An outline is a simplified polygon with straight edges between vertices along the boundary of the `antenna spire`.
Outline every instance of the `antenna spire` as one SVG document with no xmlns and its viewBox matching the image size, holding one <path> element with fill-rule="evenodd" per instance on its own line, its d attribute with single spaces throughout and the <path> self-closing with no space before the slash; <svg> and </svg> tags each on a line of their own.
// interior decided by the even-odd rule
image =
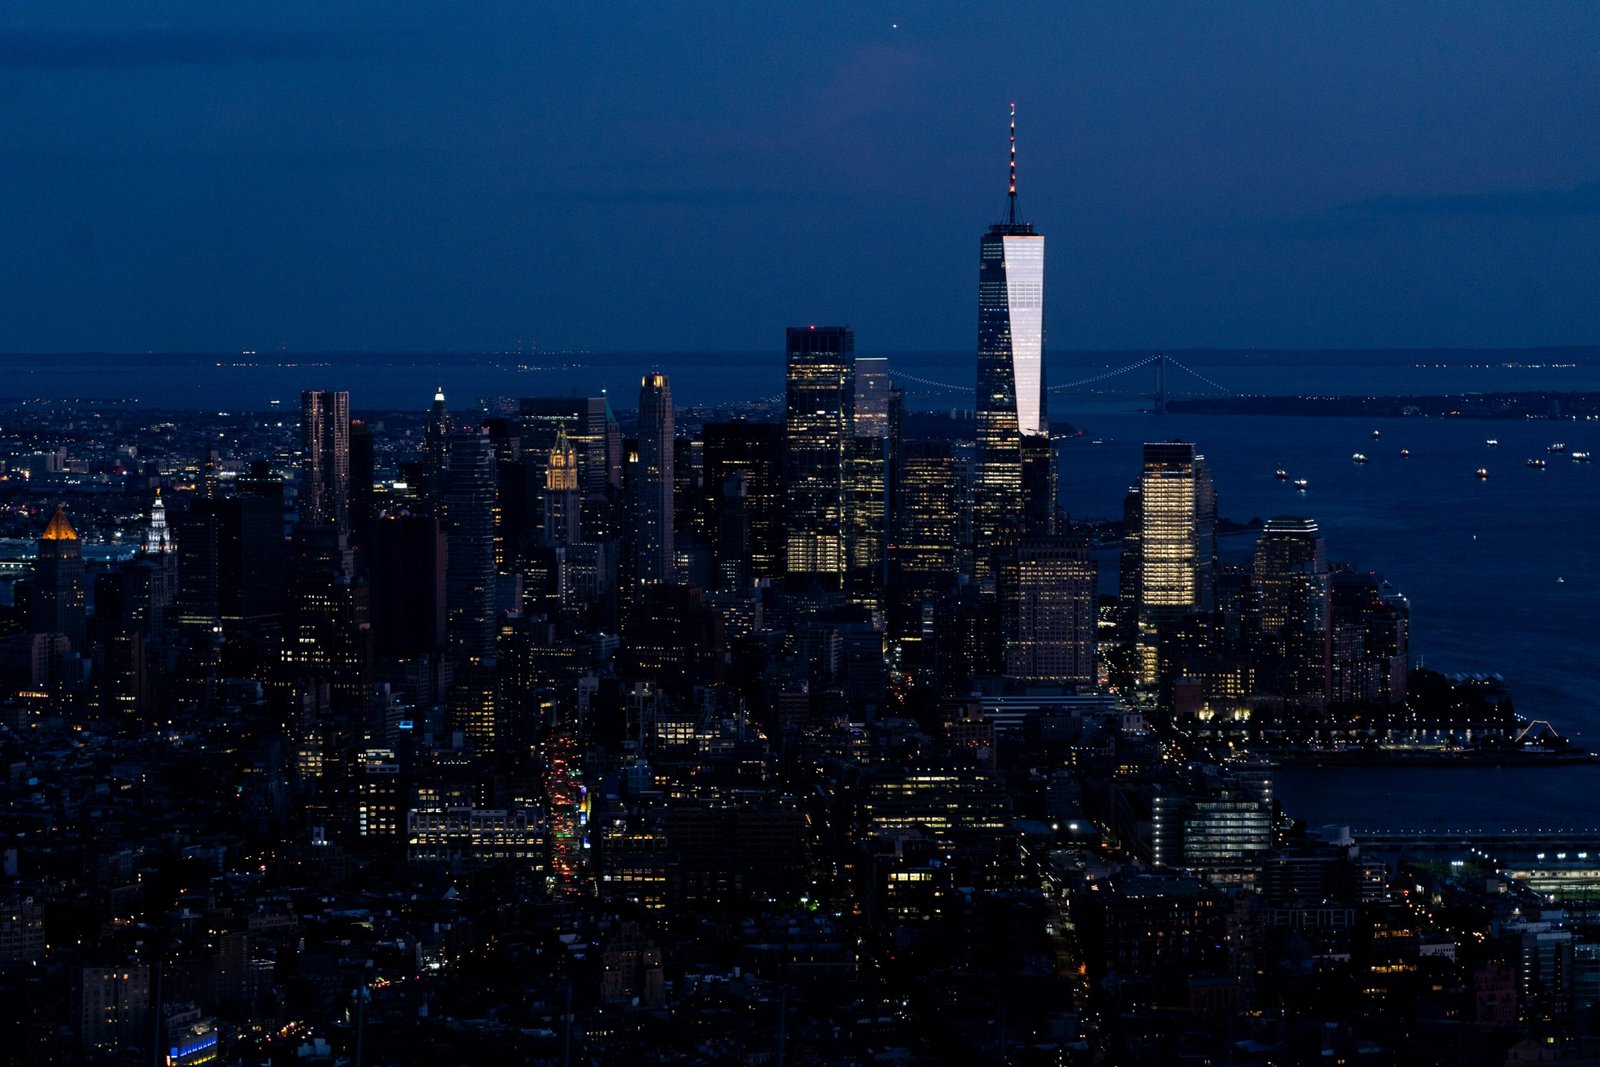
<svg viewBox="0 0 1600 1067">
<path fill-rule="evenodd" d="M 1016 210 L 1016 108 L 1014 101 L 1010 106 L 1010 126 L 1009 191 L 1008 195 L 1009 203 L 1009 212 L 1008 223 L 1013 224 L 1017 223 Z"/>
</svg>

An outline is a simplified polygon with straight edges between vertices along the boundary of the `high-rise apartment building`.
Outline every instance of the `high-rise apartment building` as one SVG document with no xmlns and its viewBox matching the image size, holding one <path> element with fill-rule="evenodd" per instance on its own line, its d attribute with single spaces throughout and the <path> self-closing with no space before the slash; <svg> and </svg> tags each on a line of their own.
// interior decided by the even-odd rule
<svg viewBox="0 0 1600 1067">
<path fill-rule="evenodd" d="M 1215 498 L 1207 465 L 1192 443 L 1146 443 L 1143 452 L 1143 467 L 1138 488 L 1138 633 L 1142 680 L 1153 684 L 1159 677 L 1159 653 L 1162 631 L 1187 614 L 1212 610 L 1215 598 Z"/>
<path fill-rule="evenodd" d="M 785 466 L 786 574 L 798 583 L 825 589 L 841 589 L 846 563 L 844 524 L 844 461 L 851 430 L 855 380 L 853 331 L 846 327 L 809 327 L 787 330 Z"/>
<path fill-rule="evenodd" d="M 1018 221 L 1016 196 L 1015 112 L 1012 108 L 1010 178 L 1006 221 L 993 225 L 980 241 L 978 352 L 976 400 L 977 438 L 973 532 L 976 545 L 991 545 L 1002 528 L 1020 521 L 1022 506 L 1022 439 L 1049 435 L 1043 359 L 1044 239 L 1030 223 Z M 974 562 L 980 577 L 988 573 L 987 553 L 977 552 Z"/>
<path fill-rule="evenodd" d="M 674 414 L 670 386 L 667 376 L 657 371 L 643 375 L 640 391 L 638 441 L 639 457 L 635 487 L 635 543 L 637 580 L 642 584 L 671 583 L 674 579 Z"/>
<path fill-rule="evenodd" d="M 1256 696 L 1315 711 L 1328 705 L 1331 680 L 1330 578 L 1324 543 L 1315 520 L 1298 517 L 1276 517 L 1268 521 L 1259 538 L 1252 566 L 1253 654 Z"/>
<path fill-rule="evenodd" d="M 299 516 L 301 525 L 330 526 L 342 531 L 350 529 L 350 420 L 349 393 L 345 391 L 303 391 L 301 397 L 301 480 L 299 488 Z"/>
</svg>

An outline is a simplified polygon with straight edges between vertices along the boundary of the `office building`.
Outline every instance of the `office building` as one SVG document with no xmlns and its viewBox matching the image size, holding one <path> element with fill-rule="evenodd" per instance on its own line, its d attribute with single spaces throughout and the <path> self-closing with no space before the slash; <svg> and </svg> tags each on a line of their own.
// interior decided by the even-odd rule
<svg viewBox="0 0 1600 1067">
<path fill-rule="evenodd" d="M 882 357 L 858 357 L 854 365 L 854 390 L 852 424 L 852 436 L 884 439 L 890 437 L 890 397 L 891 387 L 887 359 Z"/>
<path fill-rule="evenodd" d="M 1186 614 L 1211 611 L 1215 600 L 1215 498 L 1206 462 L 1191 443 L 1146 443 L 1143 452 L 1143 467 L 1138 488 L 1138 633 L 1141 680 L 1152 684 L 1159 678 L 1161 633 Z"/>
<path fill-rule="evenodd" d="M 63 506 L 59 506 L 39 539 L 35 564 L 31 627 L 33 633 L 64 634 L 74 651 L 86 652 L 86 593 L 83 561 L 79 537 L 67 517 Z"/>
<path fill-rule="evenodd" d="M 1026 437 L 1049 436 L 1043 359 L 1044 237 L 1017 217 L 1015 115 L 1012 108 L 1010 178 L 1006 221 L 993 225 L 980 241 L 978 352 L 976 399 L 977 443 L 973 506 L 973 537 L 977 546 L 993 544 L 1002 528 L 1019 522 L 1022 502 L 1022 441 Z M 987 553 L 979 551 L 973 561 L 980 577 L 988 573 Z"/>
<path fill-rule="evenodd" d="M 1019 683 L 1064 686 L 1080 691 L 1091 690 L 1095 683 L 1095 645 L 1097 629 L 1097 568 L 1086 543 L 1076 538 L 1042 536 L 1020 538 L 1001 558 L 998 579 L 1005 644 L 1005 677 Z"/>
<path fill-rule="evenodd" d="M 837 590 L 842 587 L 846 561 L 844 526 L 844 465 L 854 394 L 854 335 L 848 327 L 808 327 L 787 330 L 785 465 L 786 573 L 798 586 Z"/>
<path fill-rule="evenodd" d="M 869 609 L 875 617 L 882 613 L 885 582 L 885 553 L 887 540 L 890 442 L 884 437 L 860 435 L 848 438 L 843 468 L 844 545 L 846 554 L 844 584 L 849 600 Z"/>
<path fill-rule="evenodd" d="M 907 442 L 901 447 L 894 493 L 893 533 L 887 549 L 889 590 L 887 623 L 891 642 L 922 642 L 927 636 L 924 623 L 931 629 L 935 604 L 955 585 L 960 567 L 962 518 L 961 466 L 949 442 Z"/>
<path fill-rule="evenodd" d="M 703 488 L 710 513 L 707 528 L 714 534 L 713 561 L 717 575 L 735 575 L 732 586 L 719 579 L 719 588 L 742 592 L 750 581 L 782 577 L 785 571 L 785 536 L 783 484 L 784 426 L 774 423 L 738 421 L 703 425 Z M 737 474 L 742 490 L 730 494 L 728 487 Z M 743 581 L 736 578 L 742 569 L 747 572 Z M 737 509 L 739 516 L 729 517 L 729 509 Z"/>
<path fill-rule="evenodd" d="M 372 553 L 372 623 L 375 653 L 381 657 L 406 658 L 437 655 L 445 643 L 447 553 L 445 537 L 436 516 L 390 511 L 375 524 Z"/>
<path fill-rule="evenodd" d="M 576 544 L 581 540 L 580 525 L 580 501 L 578 455 L 563 427 L 561 428 L 547 458 L 542 499 L 542 530 L 541 543 L 547 546 L 562 546 Z"/>
<path fill-rule="evenodd" d="M 451 651 L 464 659 L 493 658 L 497 635 L 494 545 L 496 494 L 495 462 L 489 435 L 475 428 L 456 431 L 449 437 L 450 457 L 445 479 L 444 507 L 447 548 L 446 590 L 447 638 Z"/>
</svg>

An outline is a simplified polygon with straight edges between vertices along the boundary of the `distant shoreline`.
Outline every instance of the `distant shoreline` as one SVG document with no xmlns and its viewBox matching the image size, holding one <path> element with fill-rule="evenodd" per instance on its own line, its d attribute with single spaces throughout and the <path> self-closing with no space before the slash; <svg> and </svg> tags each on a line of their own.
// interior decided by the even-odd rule
<svg viewBox="0 0 1600 1067">
<path fill-rule="evenodd" d="M 1541 392 L 1491 392 L 1434 395 L 1368 396 L 1232 396 L 1173 399 L 1167 403 L 1167 413 L 1199 415 L 1249 415 L 1391 418 L 1450 418 L 1523 420 L 1530 419 L 1569 420 L 1600 418 L 1600 391 Z"/>
</svg>

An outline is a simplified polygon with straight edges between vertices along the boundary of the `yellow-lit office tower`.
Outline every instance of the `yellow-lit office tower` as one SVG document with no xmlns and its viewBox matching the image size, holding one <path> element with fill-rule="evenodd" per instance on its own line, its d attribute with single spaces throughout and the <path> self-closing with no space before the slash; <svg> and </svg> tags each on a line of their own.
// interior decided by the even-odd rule
<svg viewBox="0 0 1600 1067">
<path fill-rule="evenodd" d="M 1215 598 L 1215 497 L 1204 457 L 1196 454 L 1193 443 L 1146 443 L 1139 485 L 1138 590 L 1138 635 L 1141 681 L 1151 685 L 1159 680 L 1162 634 L 1185 615 L 1213 610 Z"/>
<path fill-rule="evenodd" d="M 844 539 L 844 468 L 847 447 L 850 441 L 855 379 L 853 331 L 846 327 L 809 327 L 787 330 L 785 464 L 786 575 L 798 587 L 825 590 L 841 590 L 846 563 Z"/>
</svg>

